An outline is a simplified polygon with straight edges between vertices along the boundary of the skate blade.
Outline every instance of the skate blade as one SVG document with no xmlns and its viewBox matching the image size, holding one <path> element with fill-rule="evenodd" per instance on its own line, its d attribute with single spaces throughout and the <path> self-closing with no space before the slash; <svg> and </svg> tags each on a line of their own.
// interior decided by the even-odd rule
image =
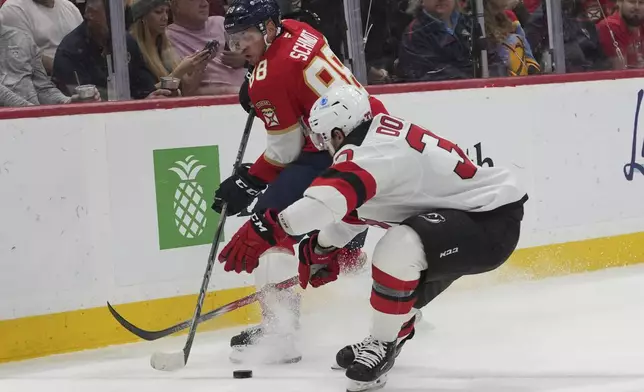
<svg viewBox="0 0 644 392">
<path fill-rule="evenodd" d="M 300 356 L 298 357 L 297 357 L 286 359 L 275 361 L 264 361 L 260 363 L 266 365 L 277 364 L 291 364 L 300 362 L 303 358 Z M 247 363 L 246 361 L 240 360 L 236 358 L 229 357 L 229 361 L 234 364 L 242 364 Z M 343 369 L 338 369 L 341 370 L 345 370 Z"/>
<path fill-rule="evenodd" d="M 387 381 L 387 374 L 384 374 L 374 381 L 368 382 L 364 382 L 352 380 L 349 380 L 349 383 L 347 387 L 347 392 L 362 392 L 379 390 L 385 386 Z"/>
<path fill-rule="evenodd" d="M 333 363 L 331 366 L 331 370 L 347 370 L 336 363 Z"/>
<path fill-rule="evenodd" d="M 255 357 L 252 353 L 244 353 L 244 349 L 238 346 L 234 348 L 229 357 L 229 361 L 234 364 L 261 364 L 265 365 L 280 364 L 291 364 L 300 362 L 302 359 L 301 355 L 293 357 L 287 357 L 274 360 L 267 358 L 259 358 Z"/>
</svg>

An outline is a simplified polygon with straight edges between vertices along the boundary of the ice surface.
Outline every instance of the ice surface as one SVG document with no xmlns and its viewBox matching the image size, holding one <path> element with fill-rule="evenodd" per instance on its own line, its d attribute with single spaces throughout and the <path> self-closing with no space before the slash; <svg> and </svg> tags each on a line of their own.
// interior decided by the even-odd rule
<svg viewBox="0 0 644 392">
<path fill-rule="evenodd" d="M 424 309 L 424 319 L 415 338 L 406 345 L 383 391 L 400 392 L 424 391 L 433 392 L 469 391 L 476 392 L 644 392 L 644 266 L 629 267 L 537 281 L 527 281 L 495 285 L 457 284 Z M 232 370 L 248 367 L 228 362 L 228 340 L 238 329 L 199 334 L 188 365 L 180 371 L 169 373 L 153 370 L 149 364 L 150 353 L 157 350 L 179 351 L 186 336 L 8 364 L 0 366 L 0 391 L 6 392 L 110 392 L 115 391 L 186 392 L 299 391 L 337 392 L 346 390 L 343 372 L 330 370 L 335 352 L 345 344 L 362 339 L 369 332 L 369 280 L 362 276 L 344 280 L 317 290 L 307 290 L 301 345 L 304 357 L 301 363 L 289 365 L 252 365 L 253 379 L 232 379 Z"/>
</svg>

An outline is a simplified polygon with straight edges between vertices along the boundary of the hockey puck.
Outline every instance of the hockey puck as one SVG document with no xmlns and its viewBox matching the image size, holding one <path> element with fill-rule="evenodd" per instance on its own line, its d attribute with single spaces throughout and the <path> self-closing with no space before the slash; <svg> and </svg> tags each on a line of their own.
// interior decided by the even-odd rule
<svg viewBox="0 0 644 392">
<path fill-rule="evenodd" d="M 241 379 L 252 378 L 252 370 L 235 370 L 233 373 L 233 377 L 237 379 Z"/>
</svg>

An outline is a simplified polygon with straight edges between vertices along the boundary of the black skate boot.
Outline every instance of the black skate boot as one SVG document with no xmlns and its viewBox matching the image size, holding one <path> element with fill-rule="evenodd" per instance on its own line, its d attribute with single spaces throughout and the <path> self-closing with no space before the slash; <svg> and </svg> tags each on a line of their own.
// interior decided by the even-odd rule
<svg viewBox="0 0 644 392">
<path fill-rule="evenodd" d="M 363 346 L 356 354 L 356 360 L 346 369 L 346 375 L 349 380 L 347 388 L 347 392 L 359 392 L 376 390 L 384 387 L 387 381 L 387 374 L 394 364 L 396 355 L 396 341 L 390 342 L 384 342 L 373 339 L 369 343 Z"/>
<path fill-rule="evenodd" d="M 259 325 L 250 328 L 231 338 L 231 345 L 232 351 L 228 359 L 233 363 L 250 363 L 273 364 L 281 364 L 296 363 L 302 360 L 302 356 L 296 346 L 296 338 L 292 332 L 275 332 L 263 325 Z"/>
<path fill-rule="evenodd" d="M 278 298 L 287 301 L 288 305 L 280 309 L 267 307 L 264 302 L 260 302 L 262 314 L 262 323 L 248 328 L 231 338 L 230 345 L 232 349 L 229 359 L 234 363 L 253 363 L 276 364 L 295 363 L 301 360 L 302 356 L 296 346 L 296 334 L 299 329 L 299 320 L 300 296 L 296 293 L 276 293 L 284 296 L 291 295 L 287 299 Z M 277 314 L 272 310 L 278 310 Z"/>
<path fill-rule="evenodd" d="M 370 335 L 361 342 L 343 347 L 336 355 L 336 364 L 332 368 L 336 370 L 345 369 L 355 360 L 357 352 L 363 347 L 368 344 L 373 340 Z M 413 338 L 415 331 L 414 325 L 420 320 L 420 314 L 417 314 L 402 326 L 398 336 L 395 354 L 396 358 L 398 356 L 405 342 Z"/>
<path fill-rule="evenodd" d="M 242 349 L 247 346 L 252 345 L 258 341 L 264 334 L 264 329 L 262 325 L 258 325 L 249 328 L 232 337 L 230 343 L 231 348 L 236 349 Z"/>
</svg>

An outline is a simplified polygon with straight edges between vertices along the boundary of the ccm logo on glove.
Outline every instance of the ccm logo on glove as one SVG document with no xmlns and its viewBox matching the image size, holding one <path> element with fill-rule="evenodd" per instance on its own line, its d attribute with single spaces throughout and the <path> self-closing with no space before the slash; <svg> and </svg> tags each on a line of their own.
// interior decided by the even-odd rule
<svg viewBox="0 0 644 392">
<path fill-rule="evenodd" d="M 223 181 L 215 193 L 214 203 L 212 207 L 216 212 L 221 213 L 224 205 L 227 205 L 226 215 L 236 215 L 248 207 L 257 196 L 266 188 L 266 184 L 259 179 L 249 174 L 250 164 L 244 164 L 237 169 L 235 174 Z"/>
<path fill-rule="evenodd" d="M 268 229 L 257 214 L 253 214 L 250 218 L 258 232 L 268 232 Z M 266 239 L 272 246 L 275 243 L 271 243 L 272 238 L 268 237 Z"/>
<path fill-rule="evenodd" d="M 297 239 L 290 237 L 277 222 L 277 211 L 267 210 L 266 212 L 253 214 L 250 218 L 235 234 L 221 252 L 218 258 L 220 262 L 225 263 L 224 268 L 225 271 L 233 271 L 240 273 L 243 271 L 250 273 L 259 265 L 259 258 L 269 249 L 276 246 L 288 249 L 292 249 L 293 245 L 297 243 Z"/>
<path fill-rule="evenodd" d="M 238 178 L 235 182 L 235 183 L 239 188 L 246 191 L 249 195 L 254 196 L 256 196 L 261 192 L 259 191 L 249 187 L 243 180 L 239 179 Z"/>
</svg>

